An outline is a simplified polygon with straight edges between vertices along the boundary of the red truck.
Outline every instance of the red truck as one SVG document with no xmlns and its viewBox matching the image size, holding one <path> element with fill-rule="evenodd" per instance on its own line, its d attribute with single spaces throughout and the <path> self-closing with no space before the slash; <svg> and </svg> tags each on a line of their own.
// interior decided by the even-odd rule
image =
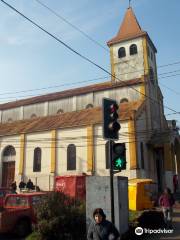
<svg viewBox="0 0 180 240">
<path fill-rule="evenodd" d="M 11 189 L 7 188 L 5 188 L 1 187 L 0 190 L 0 211 L 3 207 L 4 201 L 6 194 L 7 194 L 11 193 Z"/>
<path fill-rule="evenodd" d="M 32 224 L 36 224 L 36 219 L 34 211 L 34 206 L 41 201 L 42 197 L 46 194 L 42 192 L 33 192 L 33 193 L 11 194 L 7 194 L 4 201 L 4 205 L 3 208 L 0 213 L 0 233 L 3 233 L 12 232 L 16 234 L 21 237 L 28 235 L 31 231 Z"/>
</svg>

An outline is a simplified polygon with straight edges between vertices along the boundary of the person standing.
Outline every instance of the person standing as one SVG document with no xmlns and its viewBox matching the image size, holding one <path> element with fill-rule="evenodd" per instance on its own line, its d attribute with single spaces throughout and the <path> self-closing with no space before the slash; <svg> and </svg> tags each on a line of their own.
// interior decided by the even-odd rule
<svg viewBox="0 0 180 240">
<path fill-rule="evenodd" d="M 26 185 L 27 189 L 30 190 L 34 190 L 34 186 L 32 181 L 30 180 L 32 179 L 29 179 Z"/>
<path fill-rule="evenodd" d="M 114 225 L 110 221 L 106 220 L 106 216 L 101 208 L 96 208 L 93 213 L 93 220 L 90 225 L 88 230 L 87 239 L 88 240 L 118 240 L 120 236 L 119 232 L 118 231 Z"/>
<path fill-rule="evenodd" d="M 13 181 L 11 185 L 11 189 L 12 193 L 18 193 L 16 192 L 17 188 L 16 181 Z"/>
<path fill-rule="evenodd" d="M 168 228 L 172 228 L 172 218 L 173 206 L 175 202 L 175 201 L 170 189 L 169 188 L 165 188 L 163 194 L 160 196 L 159 201 L 159 205 L 161 206 L 163 213 L 164 217 L 164 221 L 166 225 Z"/>
<path fill-rule="evenodd" d="M 20 183 L 19 182 L 19 187 L 21 193 L 22 189 L 24 189 L 26 186 L 26 184 L 22 179 Z"/>
</svg>

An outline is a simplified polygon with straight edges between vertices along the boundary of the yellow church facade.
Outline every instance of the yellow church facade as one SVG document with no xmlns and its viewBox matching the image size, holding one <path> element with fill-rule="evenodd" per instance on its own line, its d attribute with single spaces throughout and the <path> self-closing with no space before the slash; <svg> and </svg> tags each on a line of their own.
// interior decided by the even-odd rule
<svg viewBox="0 0 180 240">
<path fill-rule="evenodd" d="M 53 189 L 56 176 L 77 175 L 94 175 L 109 176 L 108 147 L 107 141 L 102 138 L 102 101 L 104 97 L 116 100 L 119 105 L 119 120 L 121 125 L 118 142 L 124 142 L 126 146 L 126 153 L 127 169 L 117 174 L 130 178 L 152 178 L 157 184 L 157 189 L 161 190 L 166 185 L 171 188 L 173 175 L 180 172 L 180 144 L 179 135 L 169 127 L 164 115 L 163 98 L 158 82 L 156 62 L 156 49 L 147 32 L 142 30 L 134 14 L 132 8 L 128 8 L 117 35 L 107 43 L 110 49 L 111 71 L 111 81 L 82 87 L 21 100 L 14 102 L 5 103 L 0 105 L 0 186 L 9 186 L 14 179 L 18 184 L 22 178 L 26 182 L 29 178 L 44 191 Z"/>
</svg>

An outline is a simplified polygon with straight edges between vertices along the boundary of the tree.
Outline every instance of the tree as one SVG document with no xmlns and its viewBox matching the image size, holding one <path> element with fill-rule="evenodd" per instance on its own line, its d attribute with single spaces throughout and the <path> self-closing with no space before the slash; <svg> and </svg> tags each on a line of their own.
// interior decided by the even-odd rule
<svg viewBox="0 0 180 240">
<path fill-rule="evenodd" d="M 36 208 L 37 218 L 37 225 L 36 229 L 41 239 L 46 240 L 50 240 L 52 239 L 57 240 L 72 239 L 70 240 L 77 239 L 85 239 L 86 229 L 85 206 L 85 204 L 67 196 L 61 192 L 53 192 L 48 194 Z"/>
</svg>

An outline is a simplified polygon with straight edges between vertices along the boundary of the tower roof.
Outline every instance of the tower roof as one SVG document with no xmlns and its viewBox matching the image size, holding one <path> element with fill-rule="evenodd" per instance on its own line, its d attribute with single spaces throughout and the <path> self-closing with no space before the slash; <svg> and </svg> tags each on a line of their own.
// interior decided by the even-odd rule
<svg viewBox="0 0 180 240">
<path fill-rule="evenodd" d="M 122 23 L 118 32 L 116 36 L 107 42 L 108 46 L 109 46 L 115 43 L 130 39 L 145 35 L 147 35 L 147 32 L 143 31 L 140 26 L 133 11 L 131 7 L 130 6 L 127 10 Z"/>
</svg>

